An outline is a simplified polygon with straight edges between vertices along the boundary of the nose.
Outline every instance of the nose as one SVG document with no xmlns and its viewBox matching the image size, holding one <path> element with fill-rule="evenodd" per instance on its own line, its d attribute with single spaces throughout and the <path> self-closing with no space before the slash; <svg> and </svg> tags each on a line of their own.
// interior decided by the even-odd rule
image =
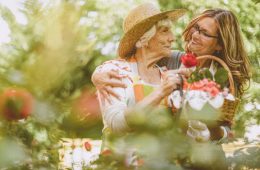
<svg viewBox="0 0 260 170">
<path fill-rule="evenodd" d="M 172 32 L 171 30 L 168 36 L 168 41 L 171 43 L 175 41 L 175 38 Z"/>
<path fill-rule="evenodd" d="M 197 30 L 193 32 L 191 36 L 192 38 L 197 39 L 198 39 L 200 35 L 198 30 Z"/>
</svg>

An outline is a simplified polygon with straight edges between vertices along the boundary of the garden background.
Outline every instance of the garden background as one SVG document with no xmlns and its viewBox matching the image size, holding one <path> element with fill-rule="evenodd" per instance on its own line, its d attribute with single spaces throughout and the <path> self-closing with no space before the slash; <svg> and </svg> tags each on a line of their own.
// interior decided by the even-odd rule
<svg viewBox="0 0 260 170">
<path fill-rule="evenodd" d="M 259 143 L 260 139 L 260 96 L 260 56 L 260 5 L 259 0 L 195 0 L 81 0 L 12 0 L 8 1 L 0 0 L 0 82 L 1 100 L 5 100 L 5 97 L 9 95 L 6 89 L 19 91 L 30 95 L 22 99 L 29 103 L 33 98 L 32 110 L 26 119 L 17 120 L 7 119 L 3 116 L 0 120 L 0 169 L 56 169 L 59 162 L 58 148 L 59 150 L 61 138 L 82 138 L 101 139 L 102 122 L 95 95 L 95 90 L 91 81 L 91 75 L 95 68 L 103 62 L 117 57 L 116 49 L 122 33 L 122 22 L 128 11 L 135 6 L 144 2 L 151 2 L 157 5 L 163 10 L 179 8 L 186 8 L 190 11 L 178 23 L 174 23 L 173 30 L 177 38 L 172 48 L 183 50 L 183 41 L 181 37 L 182 30 L 192 18 L 207 8 L 222 8 L 232 10 L 236 15 L 240 23 L 246 48 L 250 59 L 252 72 L 252 80 L 248 89 L 242 100 L 234 121 L 235 139 L 242 139 L 246 143 Z M 259 161 L 259 147 L 248 150 L 247 154 L 238 151 L 232 160 L 235 164 L 234 168 L 240 169 L 245 166 L 252 168 L 260 168 Z M 17 101 L 13 101 L 14 106 L 17 107 Z M 3 110 L 0 115 L 5 115 Z"/>
</svg>

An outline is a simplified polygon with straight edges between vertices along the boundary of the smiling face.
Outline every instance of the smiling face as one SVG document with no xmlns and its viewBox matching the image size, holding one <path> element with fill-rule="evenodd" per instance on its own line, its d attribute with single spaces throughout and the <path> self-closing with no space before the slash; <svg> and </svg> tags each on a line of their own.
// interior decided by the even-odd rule
<svg viewBox="0 0 260 170">
<path fill-rule="evenodd" d="M 147 62 L 147 66 L 149 67 L 153 65 L 163 58 L 166 57 L 170 57 L 170 56 L 172 52 L 171 47 L 172 43 L 174 40 L 173 34 L 170 28 L 171 27 L 163 26 L 157 26 L 155 35 L 149 40 L 147 46 L 143 48 L 145 48 L 146 53 L 145 57 Z"/>
<path fill-rule="evenodd" d="M 147 48 L 150 51 L 148 52 L 155 54 L 152 56 L 157 56 L 158 58 L 169 57 L 171 53 L 171 46 L 174 39 L 173 34 L 169 27 L 163 26 L 157 27 L 155 35 L 149 40 Z"/>
<path fill-rule="evenodd" d="M 209 17 L 205 17 L 197 21 L 198 22 L 194 24 L 190 31 L 191 33 L 191 37 L 189 41 L 188 42 L 188 49 L 192 52 L 199 56 L 204 55 L 211 55 L 216 51 L 218 51 L 222 49 L 218 42 L 218 30 L 217 25 L 214 19 Z"/>
<path fill-rule="evenodd" d="M 244 45 L 240 26 L 237 18 L 232 11 L 227 10 L 217 8 L 219 9 L 210 9 L 206 10 L 192 20 L 187 26 L 182 34 L 185 42 L 185 50 L 188 52 L 193 52 L 198 55 L 214 55 L 218 57 L 224 61 L 230 69 L 237 86 L 238 95 L 242 95 L 245 89 L 245 85 L 249 84 L 246 82 L 250 82 L 250 64 Z M 206 34 L 210 35 L 209 38 Z M 216 36 L 218 38 L 213 38 Z M 214 52 L 214 50 L 219 52 Z M 213 35 L 214 37 L 210 37 Z"/>
</svg>

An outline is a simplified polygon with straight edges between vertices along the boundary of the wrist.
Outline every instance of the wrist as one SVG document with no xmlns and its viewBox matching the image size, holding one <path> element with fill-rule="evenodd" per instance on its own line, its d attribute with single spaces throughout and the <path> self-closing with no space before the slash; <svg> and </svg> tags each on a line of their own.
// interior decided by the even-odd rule
<svg viewBox="0 0 260 170">
<path fill-rule="evenodd" d="M 166 96 L 163 90 L 161 88 L 155 92 L 156 98 L 157 96 L 159 100 L 161 100 Z"/>
</svg>

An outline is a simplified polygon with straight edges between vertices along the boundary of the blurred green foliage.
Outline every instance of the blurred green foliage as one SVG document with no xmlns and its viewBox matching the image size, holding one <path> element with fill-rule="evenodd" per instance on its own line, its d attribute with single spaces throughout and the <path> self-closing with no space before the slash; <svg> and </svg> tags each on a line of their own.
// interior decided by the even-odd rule
<svg viewBox="0 0 260 170">
<path fill-rule="evenodd" d="M 167 0 L 131 0 L 127 1 L 121 0 L 76 0 L 56 0 L 43 2 L 39 0 L 26 0 L 21 3 L 20 11 L 25 17 L 27 22 L 22 24 L 18 22 L 16 16 L 6 7 L 0 4 L 0 15 L 8 24 L 10 31 L 10 42 L 0 44 L 0 91 L 7 87 L 22 87 L 30 91 L 35 98 L 35 110 L 29 119 L 16 122 L 7 122 L 0 119 L 0 168 L 5 167 L 20 169 L 38 169 L 42 168 L 53 169 L 57 168 L 58 159 L 57 148 L 59 148 L 59 141 L 61 137 L 89 137 L 100 138 L 102 127 L 100 118 L 94 122 L 86 116 L 82 117 L 73 111 L 74 102 L 81 97 L 84 90 L 94 93 L 94 89 L 90 79 L 93 70 L 104 61 L 117 57 L 117 46 L 122 34 L 122 22 L 128 11 L 138 4 L 145 2 L 152 2 L 160 6 L 163 10 L 175 8 L 189 8 L 189 14 L 176 23 L 173 28 L 176 38 L 175 49 L 183 50 L 183 45 L 180 34 L 192 17 L 208 8 L 216 7 L 229 9 L 235 12 L 240 22 L 247 50 L 252 64 L 253 78 L 250 89 L 243 99 L 243 103 L 260 102 L 259 95 L 259 67 L 260 37 L 259 26 L 260 16 L 259 12 L 260 8 L 258 0 L 237 1 L 227 0 L 216 1 L 212 0 L 199 0 L 195 2 L 191 0 L 177 0 L 173 1 Z M 242 106 L 236 117 L 236 127 L 239 133 L 243 134 L 245 124 L 254 123 L 259 124 L 259 115 L 257 109 L 247 111 Z M 148 129 L 154 129 L 158 127 L 164 130 L 164 126 L 169 125 L 168 119 L 160 115 L 162 122 L 152 119 Z M 14 153 L 5 148 L 7 143 L 11 143 L 10 148 L 17 148 L 17 157 L 10 161 L 2 156 L 9 152 Z"/>
</svg>

